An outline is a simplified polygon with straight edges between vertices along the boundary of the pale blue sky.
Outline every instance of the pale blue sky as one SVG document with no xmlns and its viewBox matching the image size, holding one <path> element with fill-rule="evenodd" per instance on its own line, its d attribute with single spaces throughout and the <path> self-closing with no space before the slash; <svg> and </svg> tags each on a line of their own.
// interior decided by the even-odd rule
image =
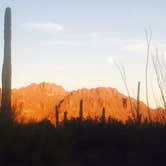
<svg viewBox="0 0 166 166">
<path fill-rule="evenodd" d="M 144 86 L 146 50 L 144 28 L 150 25 L 153 32 L 153 47 L 157 46 L 162 53 L 166 52 L 166 0 L 0 0 L 0 68 L 2 68 L 3 50 L 3 21 L 4 11 L 6 6 L 11 6 L 13 15 L 13 45 L 12 49 L 13 71 L 13 87 L 17 87 L 25 86 L 33 82 L 40 82 L 44 81 L 51 82 L 61 85 L 67 90 L 71 90 L 86 87 L 88 88 L 102 86 L 108 86 L 116 88 L 125 93 L 125 90 L 118 71 L 112 61 L 113 59 L 124 64 L 126 70 L 129 87 L 132 96 L 136 96 L 136 87 L 139 80 L 142 82 L 142 98 L 144 101 Z M 156 83 L 154 82 L 153 89 L 157 89 Z M 152 98 L 151 100 L 152 105 L 154 105 Z"/>
</svg>

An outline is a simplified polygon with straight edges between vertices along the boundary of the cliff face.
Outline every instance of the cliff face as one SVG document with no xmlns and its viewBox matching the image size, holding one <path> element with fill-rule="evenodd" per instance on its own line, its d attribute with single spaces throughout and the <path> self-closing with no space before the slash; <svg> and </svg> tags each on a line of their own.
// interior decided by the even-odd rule
<svg viewBox="0 0 166 166">
<path fill-rule="evenodd" d="M 136 115 L 136 101 L 135 99 L 131 99 L 132 105 L 132 112 L 129 98 L 124 95 L 120 93 L 115 89 L 111 88 L 95 88 L 97 89 L 93 89 L 87 90 L 89 89 L 83 89 L 76 91 L 72 92 L 64 98 L 62 102 L 59 105 L 60 115 L 60 119 L 63 119 L 63 115 L 66 110 L 68 113 L 68 118 L 75 117 L 75 118 L 79 116 L 79 105 L 81 98 L 83 101 L 83 117 L 86 118 L 90 117 L 94 119 L 100 119 L 102 115 L 102 109 L 105 108 L 105 113 L 106 119 L 111 118 L 124 122 L 126 122 L 129 118 L 133 119 Z M 140 102 L 140 111 L 142 115 L 142 120 L 148 119 L 147 107 L 144 103 Z M 152 118 L 155 116 L 151 109 L 150 110 Z"/>
<path fill-rule="evenodd" d="M 131 107 L 130 105 L 129 98 L 124 95 L 120 93 L 115 89 L 111 88 L 80 89 L 76 91 L 68 92 L 63 89 L 63 87 L 48 83 L 42 83 L 38 84 L 32 84 L 26 87 L 19 89 L 14 89 L 12 92 L 12 105 L 14 109 L 14 113 L 16 121 L 20 123 L 39 122 L 45 119 L 51 120 L 51 123 L 55 124 L 55 107 L 58 106 L 59 110 L 59 120 L 62 121 L 65 112 L 67 111 L 67 118 L 69 119 L 73 117 L 75 118 L 79 117 L 80 100 L 83 100 L 83 118 L 90 117 L 94 119 L 100 119 L 102 114 L 102 109 L 105 108 L 105 113 L 106 119 L 111 118 L 124 122 L 128 120 L 129 118 L 133 119 L 133 113 L 135 116 L 136 104 L 136 99 L 131 99 L 132 103 L 132 107 L 133 111 L 131 111 Z M 142 115 L 142 120 L 148 119 L 147 108 L 144 103 L 140 102 L 140 111 Z M 158 120 L 159 114 L 155 110 L 150 109 L 152 120 Z M 159 111 L 162 112 L 162 110 Z"/>
</svg>

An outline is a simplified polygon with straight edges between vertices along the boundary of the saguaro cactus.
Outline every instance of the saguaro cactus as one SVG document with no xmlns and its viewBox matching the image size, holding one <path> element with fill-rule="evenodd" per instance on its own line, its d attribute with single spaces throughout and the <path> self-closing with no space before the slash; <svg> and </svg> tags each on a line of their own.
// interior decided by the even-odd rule
<svg viewBox="0 0 166 166">
<path fill-rule="evenodd" d="M 3 61 L 2 76 L 2 101 L 1 106 L 3 111 L 10 111 L 11 109 L 11 72 L 12 74 L 11 69 L 11 8 L 7 7 L 5 13 L 4 33 L 4 57 Z"/>
<path fill-rule="evenodd" d="M 80 100 L 80 104 L 79 117 L 80 121 L 84 120 L 83 119 L 83 100 Z"/>
<path fill-rule="evenodd" d="M 64 114 L 64 123 L 65 125 L 68 119 L 67 118 L 67 111 L 65 111 Z"/>
<path fill-rule="evenodd" d="M 57 105 L 55 109 L 57 110 L 55 110 L 56 112 L 56 127 L 60 126 L 59 125 L 59 109 Z"/>
<path fill-rule="evenodd" d="M 138 82 L 137 96 L 137 110 L 136 108 L 137 118 L 136 119 L 137 123 L 140 123 L 141 121 L 140 106 L 140 82 Z"/>
<path fill-rule="evenodd" d="M 106 119 L 105 116 L 105 108 L 103 107 L 102 111 L 101 122 L 104 123 L 105 123 Z"/>
</svg>

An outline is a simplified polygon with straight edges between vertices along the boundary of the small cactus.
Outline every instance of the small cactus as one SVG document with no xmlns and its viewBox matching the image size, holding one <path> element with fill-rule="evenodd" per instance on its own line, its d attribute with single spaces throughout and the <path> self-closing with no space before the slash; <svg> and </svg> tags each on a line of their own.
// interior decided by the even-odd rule
<svg viewBox="0 0 166 166">
<path fill-rule="evenodd" d="M 80 100 L 80 104 L 79 117 L 80 121 L 84 120 L 83 119 L 83 100 Z"/>
<path fill-rule="evenodd" d="M 102 111 L 101 122 L 104 123 L 105 123 L 106 119 L 105 116 L 105 108 L 103 107 Z"/>
<path fill-rule="evenodd" d="M 55 109 L 57 110 L 55 110 L 56 112 L 56 127 L 60 126 L 59 125 L 59 110 L 57 105 Z"/>
<path fill-rule="evenodd" d="M 67 121 L 67 111 L 65 111 L 64 114 L 64 125 Z"/>
<path fill-rule="evenodd" d="M 137 96 L 137 107 L 136 112 L 137 114 L 136 119 L 137 123 L 141 123 L 141 119 L 140 108 L 140 82 L 138 82 Z"/>
</svg>

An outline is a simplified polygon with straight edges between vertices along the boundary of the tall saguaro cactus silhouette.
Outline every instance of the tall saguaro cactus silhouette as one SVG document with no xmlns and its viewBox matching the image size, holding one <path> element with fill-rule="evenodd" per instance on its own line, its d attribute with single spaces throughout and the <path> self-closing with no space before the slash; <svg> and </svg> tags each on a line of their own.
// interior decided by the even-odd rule
<svg viewBox="0 0 166 166">
<path fill-rule="evenodd" d="M 12 74 L 11 67 L 11 8 L 9 7 L 7 7 L 5 13 L 4 31 L 4 57 L 3 61 L 2 76 L 2 99 L 1 103 L 2 111 L 9 112 L 11 109 L 11 72 Z"/>
</svg>

